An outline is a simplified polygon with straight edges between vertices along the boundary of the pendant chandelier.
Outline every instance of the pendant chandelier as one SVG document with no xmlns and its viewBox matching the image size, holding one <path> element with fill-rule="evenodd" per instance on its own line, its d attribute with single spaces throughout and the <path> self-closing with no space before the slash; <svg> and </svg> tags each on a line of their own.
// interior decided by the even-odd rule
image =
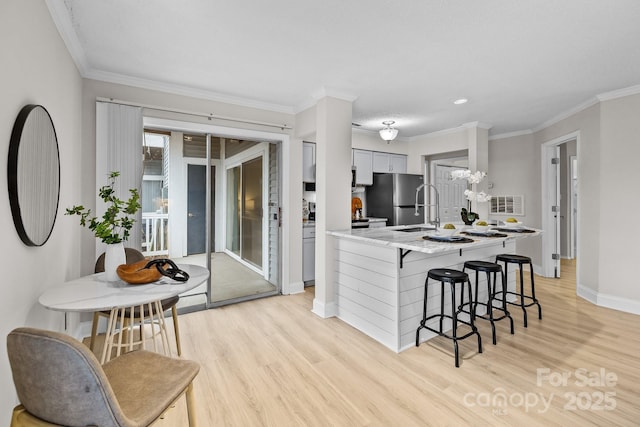
<svg viewBox="0 0 640 427">
<path fill-rule="evenodd" d="M 388 143 L 396 138 L 397 135 L 399 131 L 391 126 L 396 122 L 394 121 L 385 121 L 381 123 L 386 126 L 385 127 L 379 131 L 380 137 Z"/>
</svg>

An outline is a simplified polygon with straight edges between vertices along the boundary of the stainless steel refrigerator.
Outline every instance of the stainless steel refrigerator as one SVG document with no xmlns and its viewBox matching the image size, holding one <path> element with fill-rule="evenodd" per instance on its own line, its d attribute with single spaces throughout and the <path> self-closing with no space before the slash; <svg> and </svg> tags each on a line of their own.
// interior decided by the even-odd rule
<svg viewBox="0 0 640 427">
<path fill-rule="evenodd" d="M 414 174 L 384 173 L 375 173 L 373 179 L 373 185 L 366 188 L 366 209 L 368 217 L 381 218 L 387 218 L 387 226 L 402 225 L 421 224 L 425 222 L 424 207 L 420 206 L 418 211 L 419 215 L 415 216 L 416 190 L 423 182 L 423 176 Z M 418 193 L 418 204 L 424 205 L 424 189 Z"/>
</svg>

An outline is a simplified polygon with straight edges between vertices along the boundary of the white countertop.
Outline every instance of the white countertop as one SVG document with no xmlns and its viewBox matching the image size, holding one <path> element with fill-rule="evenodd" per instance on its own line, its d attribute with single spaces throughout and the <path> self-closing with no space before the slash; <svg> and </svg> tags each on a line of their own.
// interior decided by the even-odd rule
<svg viewBox="0 0 640 427">
<path fill-rule="evenodd" d="M 493 237 L 475 236 L 462 235 L 475 241 L 471 243 L 457 243 L 439 242 L 424 240 L 422 237 L 427 235 L 434 234 L 435 230 L 411 232 L 404 232 L 398 230 L 417 227 L 434 227 L 428 224 L 417 225 L 354 229 L 346 230 L 328 231 L 327 234 L 340 238 L 375 244 L 381 246 L 386 246 L 412 250 L 430 254 L 450 252 L 456 251 L 460 249 L 466 249 L 492 245 L 506 240 L 532 237 L 540 235 L 541 231 L 536 229 L 534 233 L 500 232 L 508 237 Z"/>
<path fill-rule="evenodd" d="M 368 222 L 385 222 L 389 219 L 385 218 L 372 218 L 368 217 L 370 218 L 365 218 L 362 220 L 368 220 Z M 315 227 L 317 222 L 313 221 L 303 221 L 303 227 L 306 228 L 311 227 Z"/>
</svg>

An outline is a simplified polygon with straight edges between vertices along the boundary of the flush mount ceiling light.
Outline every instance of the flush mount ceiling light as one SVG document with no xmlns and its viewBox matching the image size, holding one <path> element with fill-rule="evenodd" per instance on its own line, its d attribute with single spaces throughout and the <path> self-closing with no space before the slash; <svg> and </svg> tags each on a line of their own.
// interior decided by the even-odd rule
<svg viewBox="0 0 640 427">
<path fill-rule="evenodd" d="M 466 98 L 461 98 L 459 99 L 458 99 L 453 102 L 455 105 L 459 105 L 464 104 L 468 102 L 468 99 Z"/>
<path fill-rule="evenodd" d="M 381 123 L 386 126 L 385 127 L 379 131 L 380 137 L 388 143 L 396 138 L 397 134 L 398 134 L 398 130 L 392 127 L 391 126 L 396 122 L 394 121 L 385 121 Z"/>
</svg>

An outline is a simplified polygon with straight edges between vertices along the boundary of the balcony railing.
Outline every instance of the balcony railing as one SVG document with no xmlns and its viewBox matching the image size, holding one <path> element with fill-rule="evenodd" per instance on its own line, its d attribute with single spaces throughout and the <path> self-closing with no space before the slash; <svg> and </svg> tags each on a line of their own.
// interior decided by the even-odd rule
<svg viewBox="0 0 640 427">
<path fill-rule="evenodd" d="M 145 256 L 168 255 L 168 214 L 148 213 L 142 213 L 142 251 Z"/>
</svg>

